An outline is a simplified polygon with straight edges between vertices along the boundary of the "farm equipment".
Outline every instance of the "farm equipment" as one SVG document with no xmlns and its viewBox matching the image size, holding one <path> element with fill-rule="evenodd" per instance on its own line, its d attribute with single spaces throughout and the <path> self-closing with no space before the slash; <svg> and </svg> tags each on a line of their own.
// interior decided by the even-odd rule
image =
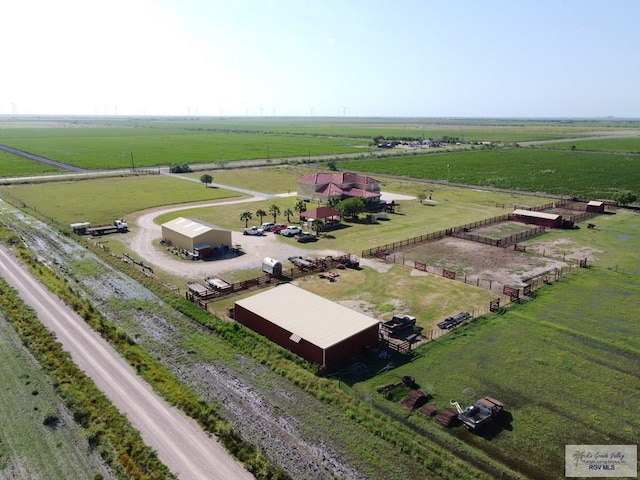
<svg viewBox="0 0 640 480">
<path fill-rule="evenodd" d="M 437 326 L 442 329 L 447 330 L 452 328 L 471 318 L 471 313 L 464 311 L 466 312 L 461 312 L 451 317 L 447 317 L 444 321 L 438 323 Z"/>
<path fill-rule="evenodd" d="M 77 235 L 87 235 L 98 236 L 113 233 L 123 233 L 128 232 L 128 224 L 122 220 L 115 220 L 111 225 L 103 225 L 91 227 L 89 222 L 70 223 L 70 227 Z"/>
<path fill-rule="evenodd" d="M 396 333 L 408 328 L 415 326 L 416 322 L 416 318 L 412 316 L 393 316 L 391 320 L 382 323 L 382 329 L 389 334 Z"/>
<path fill-rule="evenodd" d="M 463 410 L 458 402 L 451 400 L 450 402 L 456 409 L 458 413 L 457 417 L 468 430 L 476 431 L 494 421 L 503 411 L 504 407 L 503 403 L 491 397 L 485 397 L 478 400 L 475 405 L 470 406 Z"/>
</svg>

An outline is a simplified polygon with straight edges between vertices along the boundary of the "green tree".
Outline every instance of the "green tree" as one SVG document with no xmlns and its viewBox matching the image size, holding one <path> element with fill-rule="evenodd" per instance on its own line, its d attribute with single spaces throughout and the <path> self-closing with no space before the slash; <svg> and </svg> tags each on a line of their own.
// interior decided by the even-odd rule
<svg viewBox="0 0 640 480">
<path fill-rule="evenodd" d="M 335 207 L 340 200 L 338 198 L 334 197 L 329 197 L 326 203 L 327 207 L 334 209 L 335 209 Z"/>
<path fill-rule="evenodd" d="M 307 210 L 306 202 L 300 200 L 296 202 L 294 206 L 294 209 L 299 215 Z"/>
<path fill-rule="evenodd" d="M 627 205 L 636 201 L 638 196 L 633 192 L 626 190 L 628 191 L 619 191 L 612 195 L 612 199 L 620 205 Z"/>
<path fill-rule="evenodd" d="M 245 228 L 248 228 L 248 221 L 252 219 L 252 213 L 248 211 L 244 211 L 240 216 L 240 220 L 245 222 Z"/>
<path fill-rule="evenodd" d="M 323 228 L 324 224 L 323 220 L 321 219 L 313 219 L 311 223 L 311 227 L 315 230 L 316 234 L 317 235 L 318 235 L 320 230 Z"/>
<path fill-rule="evenodd" d="M 276 204 L 272 204 L 269 208 L 269 214 L 273 216 L 273 220 L 275 224 L 277 217 L 281 213 L 280 209 Z"/>
<path fill-rule="evenodd" d="M 200 182 L 204 184 L 205 186 L 206 187 L 213 182 L 213 177 L 209 174 L 203 174 L 200 178 Z"/>
<path fill-rule="evenodd" d="M 417 199 L 418 199 L 420 204 L 424 203 L 423 202 L 427 197 L 427 196 L 426 192 L 422 191 L 417 194 Z"/>
<path fill-rule="evenodd" d="M 263 220 L 263 219 L 267 214 L 267 212 L 262 209 L 259 209 L 255 212 L 257 217 L 259 217 L 260 221 L 261 224 Z"/>
<path fill-rule="evenodd" d="M 290 223 L 290 216 L 294 214 L 294 211 L 290 208 L 286 208 L 288 209 L 284 210 L 283 215 L 285 215 L 287 219 L 287 223 Z"/>
<path fill-rule="evenodd" d="M 335 159 L 331 159 L 327 161 L 327 167 L 328 167 L 330 171 L 336 171 L 338 170 L 337 165 Z"/>
<path fill-rule="evenodd" d="M 340 213 L 342 217 L 349 217 L 354 221 L 358 219 L 359 214 L 366 210 L 364 200 L 359 197 L 353 197 L 340 201 L 336 206 L 336 208 Z"/>
</svg>

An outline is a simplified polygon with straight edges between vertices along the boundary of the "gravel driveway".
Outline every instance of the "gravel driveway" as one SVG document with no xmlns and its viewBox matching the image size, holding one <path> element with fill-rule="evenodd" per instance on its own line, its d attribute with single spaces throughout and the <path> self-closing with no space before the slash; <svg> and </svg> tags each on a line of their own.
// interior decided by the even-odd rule
<svg viewBox="0 0 640 480">
<path fill-rule="evenodd" d="M 291 256 L 314 256 L 319 257 L 331 255 L 337 256 L 347 252 L 323 249 L 311 250 L 298 247 L 294 239 L 283 240 L 274 234 L 268 232 L 263 236 L 247 236 L 239 232 L 232 231 L 232 242 L 241 246 L 243 254 L 233 258 L 202 262 L 188 262 L 179 259 L 169 252 L 157 248 L 153 242 L 162 238 L 161 226 L 153 222 L 155 217 L 166 213 L 184 211 L 186 217 L 190 208 L 212 207 L 253 202 L 264 200 L 264 195 L 244 199 L 156 208 L 140 212 L 127 217 L 132 232 L 119 238 L 122 242 L 145 262 L 170 274 L 188 279 L 199 278 L 215 275 L 223 276 L 227 272 L 261 267 L 264 257 L 270 257 L 283 262 Z M 383 193 L 382 198 L 386 200 L 408 200 L 416 197 Z"/>
</svg>

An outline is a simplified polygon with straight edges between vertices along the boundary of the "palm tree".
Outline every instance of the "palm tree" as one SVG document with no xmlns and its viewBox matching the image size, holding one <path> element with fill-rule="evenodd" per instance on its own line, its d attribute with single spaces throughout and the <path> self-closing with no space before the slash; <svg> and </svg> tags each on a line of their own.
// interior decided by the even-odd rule
<svg viewBox="0 0 640 480">
<path fill-rule="evenodd" d="M 269 208 L 269 214 L 273 216 L 273 220 L 275 224 L 276 222 L 277 216 L 281 214 L 280 209 L 276 204 L 272 204 Z"/>
<path fill-rule="evenodd" d="M 313 219 L 312 222 L 312 227 L 315 231 L 317 236 L 324 225 L 324 223 L 322 219 Z"/>
<path fill-rule="evenodd" d="M 256 216 L 260 218 L 260 223 L 262 223 L 263 217 L 265 217 L 267 214 L 268 213 L 261 209 L 259 209 L 255 212 L 256 214 Z"/>
<path fill-rule="evenodd" d="M 240 216 L 240 219 L 241 221 L 245 221 L 245 228 L 248 228 L 248 221 L 251 220 L 252 216 L 252 213 L 248 211 L 244 211 Z"/>
<path fill-rule="evenodd" d="M 285 211 L 284 209 L 283 216 L 284 214 L 287 218 L 287 223 L 290 223 L 290 216 L 294 214 L 294 211 L 289 208 L 288 207 Z"/>
<path fill-rule="evenodd" d="M 301 213 L 306 211 L 306 202 L 300 200 L 295 203 L 294 208 L 295 211 L 300 214 Z"/>
</svg>

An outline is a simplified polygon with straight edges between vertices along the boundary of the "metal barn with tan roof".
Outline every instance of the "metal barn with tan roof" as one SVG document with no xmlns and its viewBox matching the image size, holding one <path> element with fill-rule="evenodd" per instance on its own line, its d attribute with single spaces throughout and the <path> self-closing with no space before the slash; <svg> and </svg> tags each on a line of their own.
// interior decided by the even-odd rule
<svg viewBox="0 0 640 480">
<path fill-rule="evenodd" d="M 229 248 L 232 244 L 232 238 L 231 231 L 208 223 L 200 220 L 179 217 L 161 225 L 162 233 L 162 238 L 171 245 L 185 250 L 189 252 L 198 253 L 202 256 L 206 256 L 214 249 L 222 247 Z"/>
<path fill-rule="evenodd" d="M 512 212 L 511 217 L 511 221 L 518 221 L 527 224 L 532 224 L 542 226 L 548 228 L 562 228 L 562 216 L 558 214 L 521 209 L 517 209 Z"/>
<path fill-rule="evenodd" d="M 235 320 L 312 363 L 328 369 L 334 368 L 364 351 L 366 347 L 377 345 L 379 338 L 379 322 L 378 320 L 290 284 L 284 284 L 235 302 L 234 315 Z"/>
</svg>

